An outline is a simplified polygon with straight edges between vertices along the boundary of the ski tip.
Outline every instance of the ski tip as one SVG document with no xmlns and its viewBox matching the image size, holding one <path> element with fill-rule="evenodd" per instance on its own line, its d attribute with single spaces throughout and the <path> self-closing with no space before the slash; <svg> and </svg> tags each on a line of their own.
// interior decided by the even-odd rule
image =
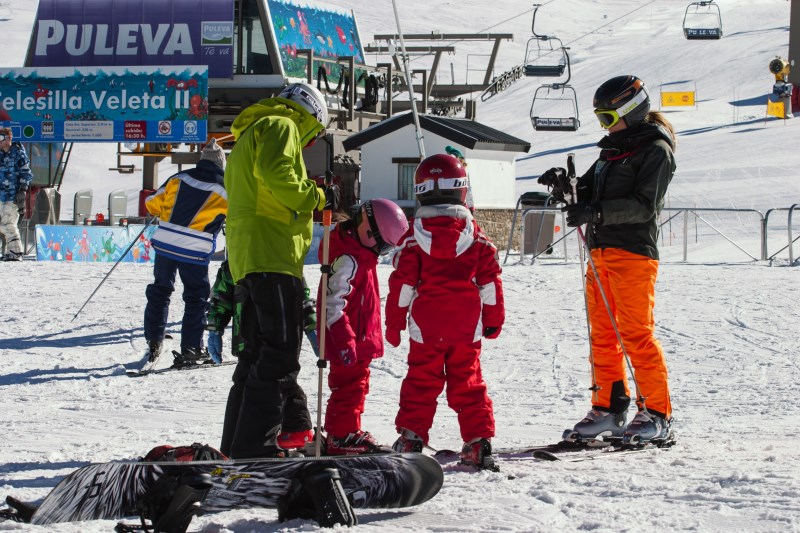
<svg viewBox="0 0 800 533">
<path fill-rule="evenodd" d="M 560 461 L 561 459 L 554 453 L 544 450 L 534 450 L 532 454 L 533 458 L 546 461 Z"/>
</svg>

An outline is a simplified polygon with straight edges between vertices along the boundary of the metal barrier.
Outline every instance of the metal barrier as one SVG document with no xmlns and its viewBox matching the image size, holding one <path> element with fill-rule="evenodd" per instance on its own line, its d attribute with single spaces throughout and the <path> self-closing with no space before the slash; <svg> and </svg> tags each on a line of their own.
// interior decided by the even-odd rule
<svg viewBox="0 0 800 533">
<path fill-rule="evenodd" d="M 701 212 L 714 212 L 721 213 L 725 212 L 736 213 L 754 213 L 758 215 L 761 221 L 759 229 L 760 241 L 761 259 L 765 259 L 766 247 L 766 226 L 764 222 L 765 218 L 763 214 L 759 211 L 754 209 L 701 208 L 664 208 L 661 212 L 675 212 L 676 214 L 670 217 L 658 226 L 661 228 L 681 213 L 684 213 L 683 224 L 683 261 L 688 261 L 688 233 L 689 221 L 688 217 L 690 213 L 694 215 L 695 219 L 701 221 L 715 232 L 755 261 L 760 260 L 748 252 L 731 238 L 724 234 L 707 220 L 696 213 Z"/>
<path fill-rule="evenodd" d="M 682 214 L 682 261 L 688 261 L 689 251 L 689 241 L 690 213 L 695 221 L 700 222 L 714 234 L 718 235 L 742 252 L 753 261 L 772 261 L 781 253 L 788 249 L 790 267 L 800 262 L 800 258 L 795 257 L 793 245 L 800 237 L 794 237 L 792 229 L 794 211 L 800 211 L 800 203 L 787 208 L 771 208 L 764 213 L 755 209 L 715 208 L 679 208 L 665 207 L 661 214 L 670 213 L 669 217 L 659 223 L 660 232 L 663 240 L 665 226 Z M 702 215 L 706 213 L 722 214 L 727 213 L 748 214 L 756 217 L 759 250 L 755 253 L 750 253 L 741 242 L 737 242 L 736 238 L 724 232 Z M 787 244 L 771 255 L 768 248 L 769 224 L 771 214 L 778 212 L 787 212 Z M 525 219 L 537 213 L 544 218 L 546 212 L 560 211 L 560 207 L 529 207 L 522 212 L 521 244 L 525 242 Z M 526 256 L 521 246 L 519 252 L 512 252 L 511 248 L 516 224 L 516 215 L 512 221 L 504 264 L 510 255 L 520 255 L 518 263 L 522 263 Z M 548 249 L 553 250 L 559 243 L 563 242 L 564 262 L 568 262 L 568 253 L 566 239 L 575 230 L 571 230 L 551 244 Z M 542 229 L 540 224 L 531 264 L 545 251 L 537 252 Z M 561 227 L 566 228 L 565 220 L 562 212 Z M 695 239 L 699 240 L 700 234 L 697 228 Z M 740 220 L 737 224 L 740 228 L 745 227 Z M 752 236 L 751 230 L 747 235 Z"/>
<path fill-rule="evenodd" d="M 800 238 L 800 237 L 793 239 L 792 224 L 794 210 L 800 210 L 800 204 L 794 204 L 788 208 L 774 208 L 767 211 L 764 218 L 764 227 L 763 231 L 764 235 L 764 250 L 763 255 L 765 260 L 773 260 L 777 255 L 788 248 L 789 254 L 789 265 L 794 267 L 795 261 L 793 251 L 793 243 Z M 768 256 L 766 245 L 767 228 L 770 215 L 776 211 L 788 211 L 787 220 L 787 235 L 788 233 L 787 245 L 776 252 L 771 256 Z"/>
<path fill-rule="evenodd" d="M 557 240 L 552 243 L 542 251 L 538 251 L 546 213 L 559 213 L 561 216 L 561 227 L 566 228 L 565 216 L 560 207 L 527 207 L 522 212 L 520 225 L 521 229 L 520 244 L 520 252 L 512 252 L 511 250 L 516 222 L 516 211 L 513 219 L 508 241 L 507 249 L 503 264 L 506 264 L 509 256 L 516 255 L 520 256 L 518 264 L 523 262 L 525 258 L 524 247 L 526 240 L 526 221 L 527 217 L 538 213 L 541 218 L 537 229 L 537 233 L 533 248 L 534 250 L 530 265 L 534 264 L 536 259 L 541 255 L 549 250 L 553 250 L 557 244 L 563 242 L 564 254 L 563 261 L 568 262 L 568 253 L 566 239 L 574 230 L 568 232 Z"/>
</svg>

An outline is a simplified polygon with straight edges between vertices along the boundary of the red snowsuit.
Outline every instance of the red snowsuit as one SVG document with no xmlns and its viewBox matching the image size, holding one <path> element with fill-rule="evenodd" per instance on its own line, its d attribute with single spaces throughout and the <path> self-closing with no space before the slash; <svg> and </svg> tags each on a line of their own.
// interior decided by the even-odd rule
<svg viewBox="0 0 800 533">
<path fill-rule="evenodd" d="M 372 359 L 382 357 L 384 352 L 381 325 L 380 299 L 376 268 L 378 255 L 360 244 L 349 223 L 342 223 L 330 234 L 329 249 L 329 260 L 332 268 L 327 281 L 325 356 L 330 365 L 328 382 L 331 393 L 325 415 L 325 429 L 333 438 L 341 438 L 361 429 L 361 416 L 364 410 L 365 399 L 369 389 L 370 363 Z M 341 354 L 355 357 L 355 363 L 350 366 L 344 365 Z M 321 292 L 317 297 L 318 317 L 321 303 Z M 321 261 L 322 250 L 320 246 L 319 256 Z"/>
<path fill-rule="evenodd" d="M 437 398 L 446 385 L 448 405 L 457 412 L 462 438 L 466 442 L 476 438 L 494 437 L 495 427 L 492 403 L 483 379 L 479 360 L 482 334 L 485 328 L 497 328 L 490 338 L 497 337 L 505 319 L 502 286 L 496 248 L 478 227 L 467 208 L 459 205 L 420 206 L 412 226 L 401 242 L 401 247 L 394 260 L 395 270 L 389 278 L 389 292 L 386 303 L 386 329 L 395 332 L 405 329 L 407 314 L 410 338 L 407 375 L 401 385 L 400 408 L 395 421 L 399 433 L 404 428 L 414 432 L 427 443 L 437 405 Z"/>
</svg>

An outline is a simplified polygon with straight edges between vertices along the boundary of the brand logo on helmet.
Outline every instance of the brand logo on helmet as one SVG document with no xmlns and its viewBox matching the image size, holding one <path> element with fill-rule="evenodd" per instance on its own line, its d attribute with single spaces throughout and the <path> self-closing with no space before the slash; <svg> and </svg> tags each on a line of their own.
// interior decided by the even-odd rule
<svg viewBox="0 0 800 533">
<path fill-rule="evenodd" d="M 635 93 L 633 89 L 628 89 L 623 93 L 616 97 L 617 98 L 612 99 L 610 103 L 613 105 L 620 101 L 630 97 L 630 96 Z"/>
<path fill-rule="evenodd" d="M 443 173 L 443 169 L 439 168 L 432 168 L 428 171 L 432 174 L 441 174 Z"/>
</svg>

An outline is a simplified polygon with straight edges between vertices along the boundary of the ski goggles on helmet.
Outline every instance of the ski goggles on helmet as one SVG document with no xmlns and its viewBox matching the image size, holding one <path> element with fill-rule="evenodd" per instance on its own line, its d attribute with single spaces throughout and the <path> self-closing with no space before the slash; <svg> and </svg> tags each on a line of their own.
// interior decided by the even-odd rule
<svg viewBox="0 0 800 533">
<path fill-rule="evenodd" d="M 617 109 L 595 109 L 594 112 L 601 126 L 605 129 L 609 129 L 615 125 L 626 115 L 634 110 L 641 104 L 647 100 L 648 96 L 646 92 L 641 89 L 637 95 L 624 105 Z"/>
</svg>

